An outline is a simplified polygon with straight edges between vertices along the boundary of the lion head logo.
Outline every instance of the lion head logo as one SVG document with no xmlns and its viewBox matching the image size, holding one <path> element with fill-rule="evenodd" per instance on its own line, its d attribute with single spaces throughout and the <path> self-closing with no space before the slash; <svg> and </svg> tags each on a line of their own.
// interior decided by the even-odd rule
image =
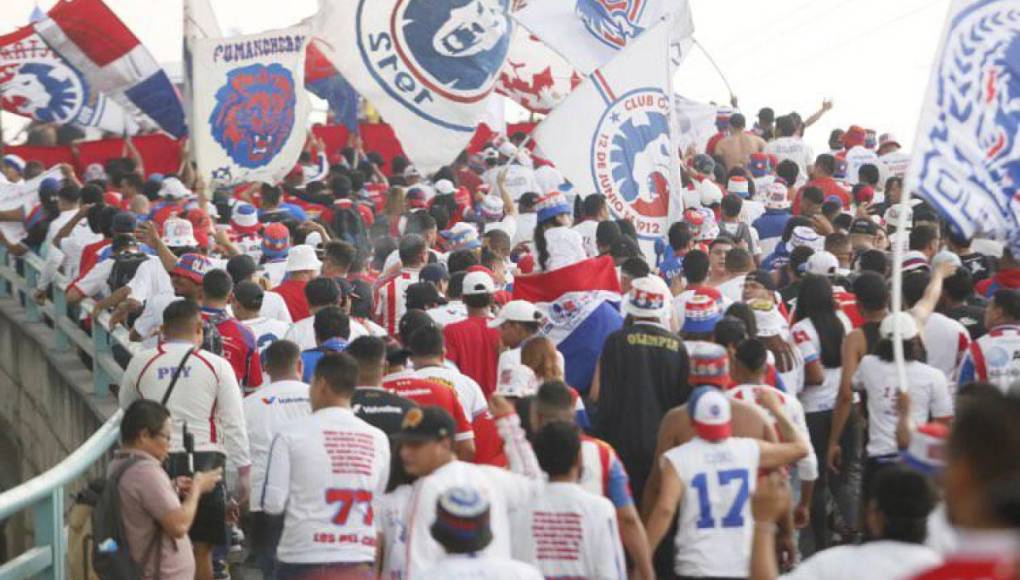
<svg viewBox="0 0 1020 580">
<path fill-rule="evenodd" d="M 216 105 L 209 119 L 213 137 L 237 165 L 247 168 L 257 168 L 267 165 L 284 147 L 294 127 L 296 102 L 295 85 L 291 72 L 280 64 L 254 64 L 229 71 L 226 84 L 216 92 Z"/>
<path fill-rule="evenodd" d="M 7 67 L 0 71 L 0 91 L 3 108 L 41 121 L 62 123 L 70 121 L 76 116 L 84 100 L 84 89 L 82 81 L 71 68 L 42 62 L 28 62 Z"/>
<path fill-rule="evenodd" d="M 575 7 L 575 12 L 581 19 L 589 33 L 609 46 L 618 49 L 624 47 L 629 41 L 642 33 L 645 29 L 637 24 L 647 3 L 645 0 L 577 0 Z"/>
<path fill-rule="evenodd" d="M 647 216 L 662 216 L 667 213 L 671 165 L 669 119 L 664 113 L 646 112 L 628 119 L 620 127 L 619 132 L 613 137 L 610 158 L 613 178 L 622 197 L 640 213 Z"/>
</svg>

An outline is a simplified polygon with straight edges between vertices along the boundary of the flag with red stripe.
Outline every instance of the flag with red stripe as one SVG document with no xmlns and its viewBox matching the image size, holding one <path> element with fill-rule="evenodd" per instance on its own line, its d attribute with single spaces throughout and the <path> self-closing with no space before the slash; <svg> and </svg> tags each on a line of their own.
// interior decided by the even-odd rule
<svg viewBox="0 0 1020 580">
<path fill-rule="evenodd" d="M 612 257 L 604 256 L 583 261 L 551 272 L 517 277 L 514 281 L 513 298 L 517 300 L 526 300 L 534 303 L 555 301 L 567 292 L 596 291 L 620 292 L 619 281 Z"/>
</svg>

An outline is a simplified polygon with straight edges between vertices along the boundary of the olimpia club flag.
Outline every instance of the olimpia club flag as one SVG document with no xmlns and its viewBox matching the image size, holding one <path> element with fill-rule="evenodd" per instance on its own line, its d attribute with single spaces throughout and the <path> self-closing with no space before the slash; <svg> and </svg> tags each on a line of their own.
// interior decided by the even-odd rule
<svg viewBox="0 0 1020 580">
<path fill-rule="evenodd" d="M 468 144 L 486 111 L 496 78 L 506 59 L 513 31 L 508 0 L 320 0 L 320 10 L 315 19 L 317 36 L 327 41 L 317 45 L 359 94 L 372 104 L 394 129 L 408 157 L 422 173 L 428 174 L 451 162 Z"/>
<path fill-rule="evenodd" d="M 1020 256 L 1020 113 L 1016 104 L 1020 95 L 1020 7 L 1015 0 L 953 0 L 923 107 L 913 159 L 908 175 L 907 191 L 914 190 L 939 208 L 954 227 L 967 237 L 989 237 L 1007 241 L 1015 256 Z"/>
<path fill-rule="evenodd" d="M 32 25 L 52 51 L 58 54 L 86 79 L 93 91 L 104 94 L 115 101 L 145 129 L 159 129 L 178 139 L 186 133 L 184 115 L 180 100 L 169 78 L 148 51 L 133 34 L 101 0 L 72 0 L 57 3 L 46 18 Z"/>
<path fill-rule="evenodd" d="M 669 30 L 665 20 L 633 42 L 605 67 L 597 70 L 555 109 L 532 133 L 543 157 L 552 161 L 580 194 L 600 193 L 606 196 L 608 205 L 615 217 L 632 221 L 641 239 L 648 241 L 665 236 L 669 225 L 671 198 L 678 191 L 675 147 L 673 141 L 673 99 L 670 85 Z"/>
<path fill-rule="evenodd" d="M 307 26 L 223 39 L 198 39 L 194 40 L 195 126 L 193 134 L 197 162 L 200 173 L 208 182 L 218 185 L 257 181 L 273 183 L 282 179 L 295 165 L 305 142 L 309 105 L 304 86 L 305 49 L 310 34 Z"/>
<path fill-rule="evenodd" d="M 137 132 L 137 124 L 114 102 L 105 95 L 95 90 L 82 73 L 48 46 L 31 24 L 7 35 L 0 36 L 0 106 L 6 111 L 46 123 L 66 124 L 71 123 L 84 127 L 93 127 L 120 134 Z"/>
<path fill-rule="evenodd" d="M 587 75 L 607 63 L 633 41 L 665 18 L 671 21 L 673 45 L 671 55 L 677 65 L 693 45 L 694 24 L 688 0 L 529 0 L 528 5 L 514 14 L 516 20 L 565 58 L 571 64 Z"/>
</svg>

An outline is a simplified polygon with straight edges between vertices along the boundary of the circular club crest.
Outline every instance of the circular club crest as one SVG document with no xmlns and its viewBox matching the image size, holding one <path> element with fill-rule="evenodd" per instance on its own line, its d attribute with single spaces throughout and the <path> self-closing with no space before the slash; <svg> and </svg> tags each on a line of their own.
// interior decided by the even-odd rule
<svg viewBox="0 0 1020 580">
<path fill-rule="evenodd" d="M 670 99 L 661 90 L 652 88 L 638 89 L 624 95 L 611 104 L 604 113 L 593 136 L 590 155 L 592 176 L 597 192 L 606 196 L 608 205 L 616 216 L 633 222 L 640 238 L 656 238 L 664 235 L 663 222 L 667 216 L 671 185 L 672 151 L 670 136 Z"/>
<path fill-rule="evenodd" d="M 509 50 L 512 29 L 507 0 L 450 0 L 443 2 L 424 0 L 396 0 L 392 11 L 380 10 L 376 4 L 380 0 L 360 0 L 356 20 L 358 44 L 364 64 L 386 92 L 423 118 L 447 127 L 473 131 L 474 127 L 461 126 L 442 117 L 440 98 L 461 103 L 477 103 L 489 95 Z"/>
<path fill-rule="evenodd" d="M 286 144 L 289 139 L 295 123 L 296 94 L 294 81 L 290 71 L 281 65 L 275 63 L 269 65 L 253 64 L 228 71 L 226 83 L 215 94 L 216 105 L 209 119 L 212 136 L 234 162 L 241 167 L 252 169 L 262 167 L 270 163 Z"/>
<path fill-rule="evenodd" d="M 64 123 L 74 121 L 84 105 L 87 86 L 77 71 L 54 59 L 36 59 L 20 61 L 0 67 L 0 93 L 4 109 L 45 122 Z"/>
</svg>

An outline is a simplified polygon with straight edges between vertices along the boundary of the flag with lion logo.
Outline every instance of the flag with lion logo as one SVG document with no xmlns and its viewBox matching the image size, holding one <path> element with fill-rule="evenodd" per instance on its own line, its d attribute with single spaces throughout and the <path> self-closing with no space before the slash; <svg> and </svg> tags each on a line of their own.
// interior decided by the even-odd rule
<svg viewBox="0 0 1020 580">
<path fill-rule="evenodd" d="M 197 165 L 201 176 L 215 186 L 257 181 L 272 183 L 279 181 L 294 167 L 304 146 L 310 106 L 304 86 L 305 51 L 309 37 L 308 27 L 296 27 L 251 35 L 226 38 L 194 39 L 193 46 L 194 110 L 195 125 L 193 135 Z"/>
</svg>

